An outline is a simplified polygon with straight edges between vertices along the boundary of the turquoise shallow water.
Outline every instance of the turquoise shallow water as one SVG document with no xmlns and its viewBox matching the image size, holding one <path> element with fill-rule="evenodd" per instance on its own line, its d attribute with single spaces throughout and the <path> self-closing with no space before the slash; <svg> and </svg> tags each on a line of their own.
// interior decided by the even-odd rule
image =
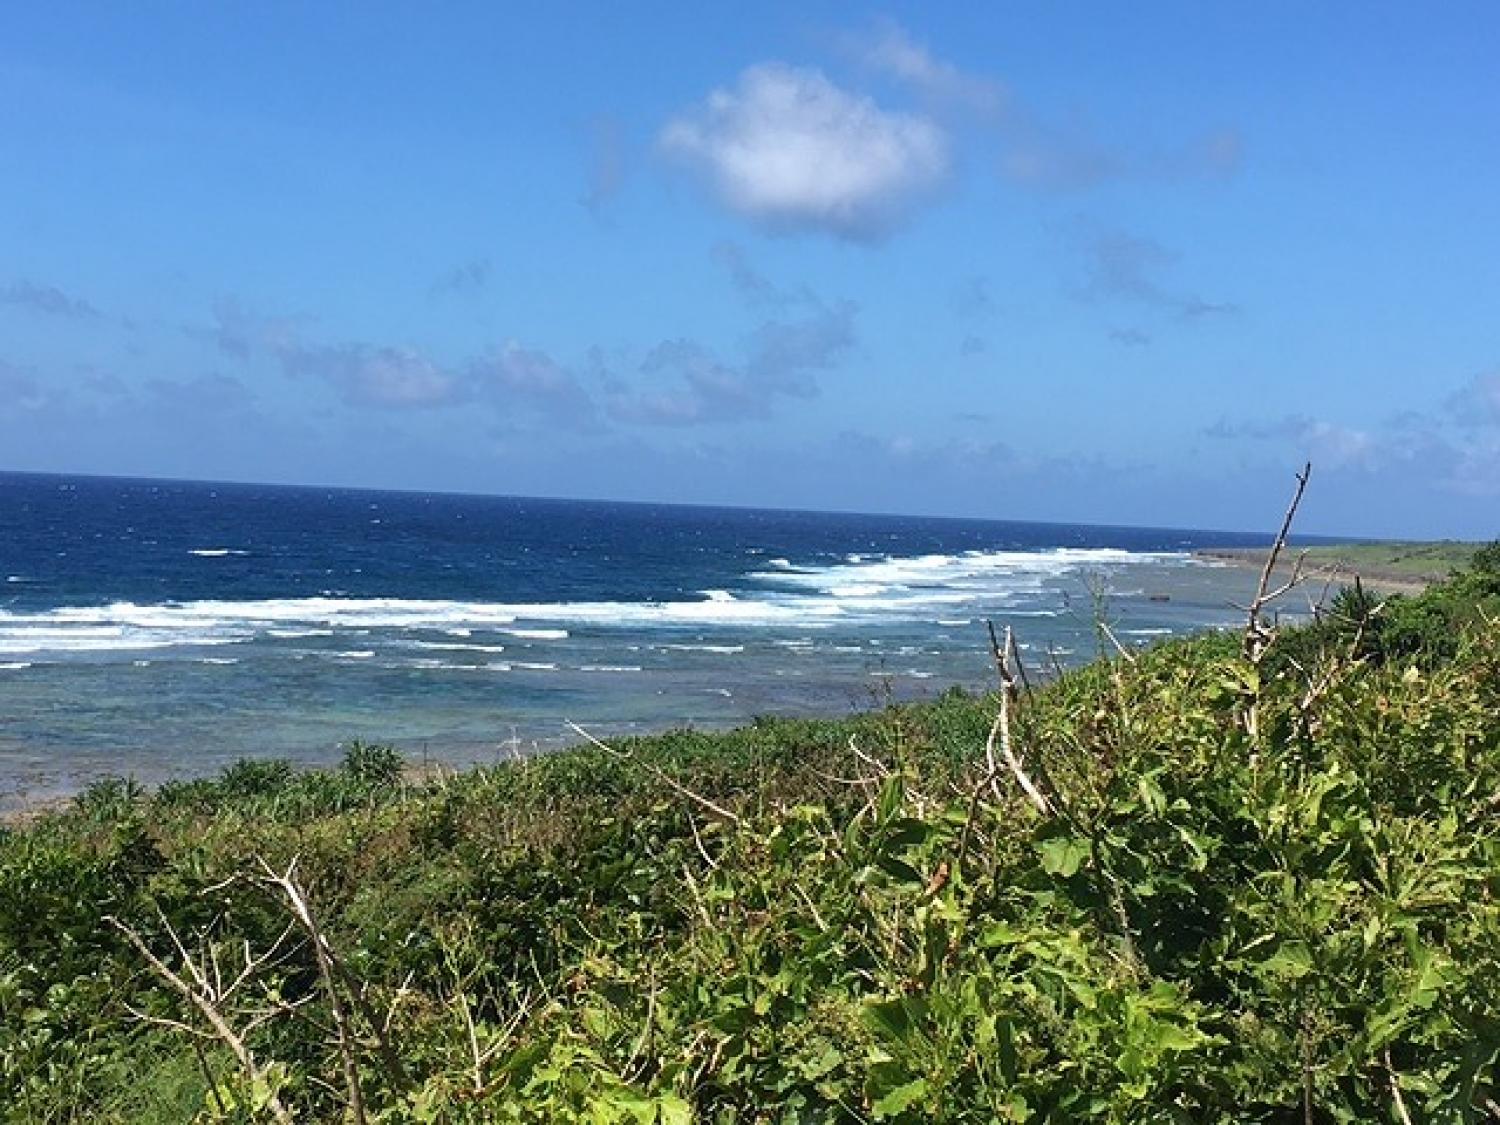
<svg viewBox="0 0 1500 1125">
<path fill-rule="evenodd" d="M 214 771 L 246 754 L 329 763 L 350 738 L 392 740 L 412 754 L 461 764 L 565 742 L 568 719 L 608 735 L 680 725 L 725 726 L 764 713 L 836 712 L 988 681 L 984 618 L 1013 625 L 1031 662 L 1071 664 L 1092 656 L 1097 595 L 1127 644 L 1234 622 L 1255 581 L 1248 571 L 1195 560 L 1195 547 L 1263 543 L 1263 537 L 1188 531 L 9 475 L 0 474 L 0 807 L 68 791 L 108 773 L 131 774 L 147 782 Z"/>
</svg>

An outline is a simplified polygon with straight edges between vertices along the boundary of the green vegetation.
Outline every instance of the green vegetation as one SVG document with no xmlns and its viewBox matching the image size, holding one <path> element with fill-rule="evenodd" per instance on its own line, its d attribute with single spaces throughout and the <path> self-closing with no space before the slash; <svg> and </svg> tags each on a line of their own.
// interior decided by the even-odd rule
<svg viewBox="0 0 1500 1125">
<path fill-rule="evenodd" d="M 1317 575 L 1335 575 L 1347 580 L 1357 574 L 1367 582 L 1405 587 L 1442 581 L 1457 573 L 1475 567 L 1476 556 L 1487 548 L 1482 544 L 1458 541 L 1401 542 L 1376 542 L 1319 545 L 1289 550 L 1282 555 L 1282 572 L 1289 571 L 1293 560 L 1303 554 L 1308 572 Z M 1207 557 L 1230 559 L 1259 566 L 1264 562 L 1268 548 L 1215 548 L 1200 552 Z"/>
<path fill-rule="evenodd" d="M 1276 637 L 1263 659 L 1248 660 L 1234 635 L 1205 636 L 1098 663 L 1036 690 L 982 699 L 961 694 L 839 721 L 767 721 L 727 734 L 679 732 L 410 784 L 391 751 L 356 746 L 338 771 L 301 773 L 280 762 L 243 762 L 221 776 L 144 793 L 126 781 L 95 785 L 68 810 L 0 836 L 0 1111 L 17 1121 L 349 1120 L 475 1122 L 1231 1122 L 1480 1121 L 1500 1118 L 1500 554 L 1491 547 L 1468 573 L 1421 596 L 1380 602 L 1351 590 L 1312 626 Z M 1028 800 L 1003 755 L 1007 740 L 1042 799 Z"/>
<path fill-rule="evenodd" d="M 1337 566 L 1359 573 L 1369 570 L 1393 577 L 1405 577 L 1415 580 L 1439 580 L 1471 566 L 1476 552 L 1483 549 L 1482 545 L 1456 541 L 1433 542 L 1384 542 L 1345 544 L 1307 548 L 1309 562 L 1328 566 Z"/>
</svg>

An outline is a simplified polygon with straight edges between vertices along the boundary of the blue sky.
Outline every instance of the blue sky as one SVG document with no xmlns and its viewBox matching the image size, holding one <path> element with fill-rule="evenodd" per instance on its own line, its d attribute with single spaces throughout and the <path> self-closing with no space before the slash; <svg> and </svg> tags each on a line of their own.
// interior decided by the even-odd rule
<svg viewBox="0 0 1500 1125">
<path fill-rule="evenodd" d="M 15 6 L 0 33 L 0 468 L 1251 529 L 1273 528 L 1302 458 L 1315 463 L 1302 529 L 1333 534 L 1490 537 L 1500 532 L 1500 15 L 1494 4 L 603 5 L 139 4 Z"/>
</svg>

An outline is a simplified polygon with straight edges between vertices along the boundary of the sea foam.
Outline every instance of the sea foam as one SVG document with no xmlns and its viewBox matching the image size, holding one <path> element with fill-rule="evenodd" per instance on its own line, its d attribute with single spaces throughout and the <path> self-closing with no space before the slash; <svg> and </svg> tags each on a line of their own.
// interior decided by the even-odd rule
<svg viewBox="0 0 1500 1125">
<path fill-rule="evenodd" d="M 859 553 L 826 567 L 776 568 L 749 573 L 747 589 L 704 589 L 695 597 L 670 600 L 538 602 L 522 603 L 335 596 L 248 600 L 203 600 L 149 604 L 119 602 L 102 606 L 70 606 L 35 612 L 0 611 L 0 655 L 108 652 L 354 634 L 384 645 L 386 632 L 437 631 L 462 638 L 479 629 L 533 642 L 568 640 L 570 629 L 793 628 L 800 631 L 839 625 L 856 628 L 888 622 L 961 621 L 977 613 L 1048 616 L 1060 613 L 1058 580 L 1093 570 L 1113 574 L 1130 567 L 1182 563 L 1188 556 L 1171 553 L 1136 553 L 1113 549 L 1058 548 L 1040 551 L 986 551 L 894 557 Z M 412 644 L 486 653 L 503 651 L 503 646 L 422 641 Z M 236 548 L 199 548 L 228 554 Z"/>
</svg>

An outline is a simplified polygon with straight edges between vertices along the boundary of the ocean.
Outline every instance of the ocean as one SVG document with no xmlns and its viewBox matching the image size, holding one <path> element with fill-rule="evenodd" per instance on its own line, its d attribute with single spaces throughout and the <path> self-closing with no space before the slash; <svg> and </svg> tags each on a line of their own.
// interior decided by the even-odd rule
<svg viewBox="0 0 1500 1125">
<path fill-rule="evenodd" d="M 1249 571 L 1194 558 L 1198 547 L 1263 545 L 1268 537 L 1219 532 L 0 473 L 0 808 L 72 792 L 98 777 L 121 773 L 148 783 L 214 772 L 242 756 L 279 756 L 310 764 L 332 763 L 350 739 L 392 742 L 413 758 L 467 765 L 571 742 L 569 720 L 605 736 L 682 726 L 725 727 L 764 714 L 834 713 L 990 683 L 985 618 L 1015 627 L 1023 658 L 1035 668 L 1072 665 L 1096 655 L 1095 613 L 1101 607 L 1125 644 L 1237 623 L 1256 579 Z"/>
</svg>

